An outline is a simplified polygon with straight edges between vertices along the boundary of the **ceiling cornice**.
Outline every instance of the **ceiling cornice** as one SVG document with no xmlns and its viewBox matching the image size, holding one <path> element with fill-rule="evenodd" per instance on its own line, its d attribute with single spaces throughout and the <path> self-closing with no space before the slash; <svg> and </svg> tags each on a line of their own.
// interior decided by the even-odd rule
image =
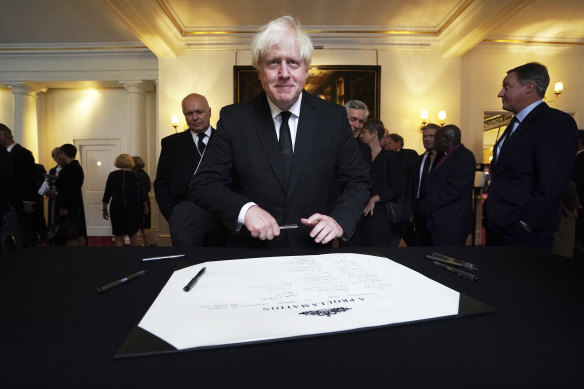
<svg viewBox="0 0 584 389">
<path fill-rule="evenodd" d="M 470 3 L 461 14 L 459 14 L 449 26 L 444 29 L 440 36 L 442 49 L 442 53 L 444 57 L 455 57 L 463 55 L 486 38 L 492 30 L 510 18 L 534 0 L 475 0 Z"/>
<path fill-rule="evenodd" d="M 158 57 L 176 57 L 182 53 L 181 37 L 177 32 L 176 28 L 165 14 L 159 2 L 148 0 L 103 0 L 112 10 L 153 53 Z"/>
</svg>

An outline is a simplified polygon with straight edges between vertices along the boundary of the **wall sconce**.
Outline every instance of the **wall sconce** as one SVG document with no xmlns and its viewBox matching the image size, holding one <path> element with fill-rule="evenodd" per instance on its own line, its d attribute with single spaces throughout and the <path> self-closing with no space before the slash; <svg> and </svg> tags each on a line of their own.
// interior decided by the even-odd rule
<svg viewBox="0 0 584 389">
<path fill-rule="evenodd" d="M 439 111 L 438 115 L 439 121 L 442 127 L 445 123 L 446 115 L 446 112 L 444 111 Z"/>
<path fill-rule="evenodd" d="M 546 98 L 546 102 L 551 102 L 555 101 L 562 92 L 564 88 L 563 86 L 563 82 L 556 82 L 554 86 L 554 92 L 555 98 L 552 100 L 547 100 Z"/>
<path fill-rule="evenodd" d="M 428 114 L 428 110 L 422 110 L 420 115 L 421 121 L 420 129 L 424 127 L 425 125 L 429 123 L 428 119 L 429 115 Z M 446 112 L 444 111 L 439 111 L 438 116 L 439 121 L 441 125 L 444 125 L 445 123 L 446 116 Z"/>
<path fill-rule="evenodd" d="M 171 122 L 171 124 L 175 131 L 175 133 L 177 133 L 178 123 L 179 123 L 177 115 L 172 115 Z"/>
<path fill-rule="evenodd" d="M 421 124 L 420 128 L 423 128 L 428 122 L 428 111 L 426 110 L 422 110 L 420 116 L 421 120 Z"/>
</svg>

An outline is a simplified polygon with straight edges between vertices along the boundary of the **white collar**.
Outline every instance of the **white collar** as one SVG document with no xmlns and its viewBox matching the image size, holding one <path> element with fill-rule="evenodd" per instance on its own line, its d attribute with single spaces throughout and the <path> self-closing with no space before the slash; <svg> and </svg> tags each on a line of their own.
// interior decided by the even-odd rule
<svg viewBox="0 0 584 389">
<path fill-rule="evenodd" d="M 301 103 L 302 97 L 302 92 L 301 92 L 297 100 L 288 110 L 290 112 L 295 116 L 299 118 L 300 114 Z M 267 98 L 271 113 L 273 119 L 277 116 L 283 111 L 279 108 L 271 101 L 269 97 L 267 97 Z"/>
</svg>

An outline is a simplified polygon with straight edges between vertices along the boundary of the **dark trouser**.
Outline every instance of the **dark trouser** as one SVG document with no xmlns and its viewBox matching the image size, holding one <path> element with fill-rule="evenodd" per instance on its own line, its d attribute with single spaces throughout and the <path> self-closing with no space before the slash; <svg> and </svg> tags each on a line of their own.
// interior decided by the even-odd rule
<svg viewBox="0 0 584 389">
<path fill-rule="evenodd" d="M 553 243 L 554 235 L 554 231 L 537 231 L 527 232 L 522 226 L 519 221 L 511 224 L 500 230 L 496 231 L 492 229 L 487 221 L 485 230 L 486 234 L 486 246 L 507 246 L 530 247 L 549 252 L 551 252 Z"/>
<path fill-rule="evenodd" d="M 170 229 L 172 243 L 174 247 L 192 247 L 215 246 L 222 246 L 226 244 L 226 239 L 227 229 L 221 225 L 217 220 L 206 211 L 194 203 L 189 201 L 184 201 L 174 206 L 172 212 L 170 219 L 168 220 Z"/>
<path fill-rule="evenodd" d="M 416 209 L 413 213 L 413 221 L 414 222 L 410 223 L 408 231 L 405 233 L 404 238 L 405 243 L 410 247 L 417 246 L 417 247 L 432 246 L 432 237 L 426 226 L 426 218 Z"/>
<path fill-rule="evenodd" d="M 469 233 L 454 234 L 442 233 L 438 232 L 431 232 L 432 242 L 433 246 L 465 246 L 466 240 Z"/>
<path fill-rule="evenodd" d="M 31 215 L 21 214 L 17 213 L 12 207 L 7 210 L 4 213 L 1 220 L 1 225 L 0 236 L 2 253 L 4 253 L 32 246 L 31 230 L 30 225 Z"/>
</svg>

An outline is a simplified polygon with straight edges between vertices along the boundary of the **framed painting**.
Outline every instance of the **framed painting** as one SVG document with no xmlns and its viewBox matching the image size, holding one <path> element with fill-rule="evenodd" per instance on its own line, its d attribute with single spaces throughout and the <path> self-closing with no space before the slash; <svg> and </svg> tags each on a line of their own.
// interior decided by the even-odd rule
<svg viewBox="0 0 584 389">
<path fill-rule="evenodd" d="M 308 77 L 304 89 L 309 93 L 338 104 L 343 105 L 348 101 L 354 99 L 360 100 L 367 104 L 372 118 L 379 118 L 380 110 L 380 86 L 381 66 L 326 65 L 310 66 Z M 244 102 L 250 100 L 263 91 L 255 69 L 251 66 L 234 66 L 234 102 Z"/>
</svg>

